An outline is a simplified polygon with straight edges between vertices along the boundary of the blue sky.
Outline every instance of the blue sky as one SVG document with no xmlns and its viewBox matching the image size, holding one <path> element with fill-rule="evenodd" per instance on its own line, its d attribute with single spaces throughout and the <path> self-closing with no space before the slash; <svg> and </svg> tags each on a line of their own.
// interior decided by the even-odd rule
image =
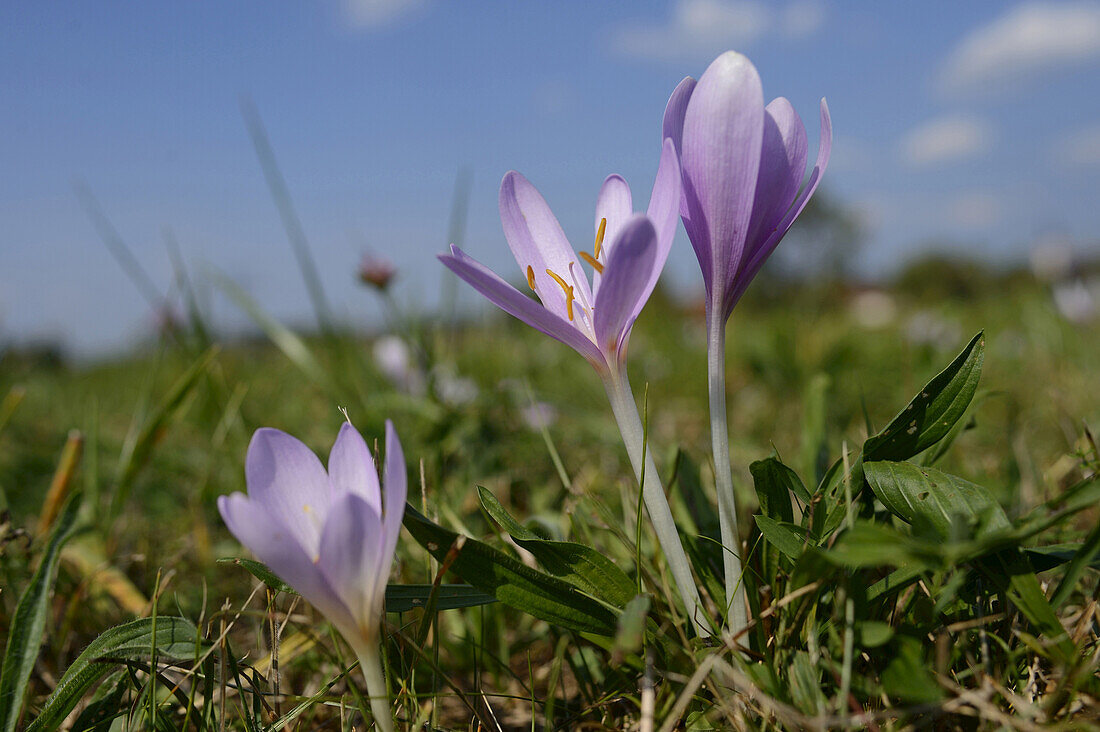
<svg viewBox="0 0 1100 732">
<path fill-rule="evenodd" d="M 877 2 L 718 0 L 618 3 L 443 2 L 439 0 L 330 0 L 326 2 L 242 2 L 227 3 L 6 3 L 0 6 L 0 318 L 0 338 L 59 337 L 83 353 L 105 353 L 147 332 L 153 319 L 142 299 L 109 256 L 74 193 L 74 181 L 84 181 L 157 284 L 167 290 L 172 275 L 163 232 L 171 228 L 218 322 L 239 326 L 244 320 L 203 281 L 203 269 L 216 268 L 243 284 L 271 313 L 293 322 L 309 323 L 308 299 L 242 120 L 240 98 L 250 96 L 262 116 L 337 315 L 360 324 L 376 319 L 379 303 L 354 285 L 354 271 L 364 250 L 387 255 L 399 266 L 399 300 L 433 303 L 445 272 L 432 255 L 445 248 L 452 187 L 460 167 L 473 173 L 467 249 L 508 277 L 516 273 L 497 221 L 496 189 L 503 172 L 515 168 L 534 181 L 578 243 L 589 238 L 595 194 L 607 173 L 620 172 L 632 183 L 638 205 L 645 202 L 657 163 L 661 114 L 669 93 L 684 75 L 699 76 L 713 57 L 729 47 L 747 53 L 760 71 L 767 97 L 786 95 L 803 116 L 816 149 L 818 99 L 828 97 L 837 141 L 823 188 L 862 217 L 870 234 L 859 265 L 868 273 L 888 270 L 931 241 L 993 256 L 1022 257 L 1036 238 L 1054 232 L 1095 253 L 1100 232 L 1100 2 Z M 682 292 L 697 287 L 694 257 L 681 234 L 667 274 Z"/>
</svg>

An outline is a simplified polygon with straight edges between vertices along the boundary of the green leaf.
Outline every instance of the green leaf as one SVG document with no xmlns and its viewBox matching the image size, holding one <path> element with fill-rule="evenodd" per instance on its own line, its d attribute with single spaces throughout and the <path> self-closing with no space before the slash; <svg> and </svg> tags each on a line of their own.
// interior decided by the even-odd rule
<svg viewBox="0 0 1100 732">
<path fill-rule="evenodd" d="M 884 430 L 866 440 L 863 447 L 863 457 L 866 462 L 886 460 L 904 460 L 916 455 L 944 438 L 964 414 L 977 389 L 984 357 L 984 335 L 980 331 L 949 366 L 925 385 L 919 394 L 890 423 Z"/>
<path fill-rule="evenodd" d="M 858 635 L 860 646 L 865 649 L 876 648 L 890 641 L 894 634 L 894 628 L 887 623 L 879 621 L 864 620 L 860 621 L 855 624 L 855 629 Z"/>
<path fill-rule="evenodd" d="M 907 703 L 932 703 L 942 699 L 944 693 L 935 680 L 923 655 L 925 643 L 921 640 L 908 635 L 897 635 L 890 646 L 889 661 L 880 676 L 885 692 L 891 697 Z"/>
<path fill-rule="evenodd" d="M 577 587 L 588 594 L 601 599 L 621 609 L 635 597 L 636 586 L 627 574 L 603 554 L 591 547 L 573 542 L 556 541 L 545 539 L 518 523 L 504 508 L 491 492 L 478 485 L 479 497 L 482 505 L 490 515 L 518 544 L 531 553 L 548 573 Z"/>
<path fill-rule="evenodd" d="M 753 463 L 749 466 L 762 514 L 777 521 L 794 522 L 794 517 L 791 501 L 791 494 L 796 495 L 805 505 L 810 503 L 811 497 L 797 474 L 774 456 Z"/>
<path fill-rule="evenodd" d="M 827 708 L 827 700 L 821 688 L 820 672 L 815 668 L 806 651 L 796 651 L 791 660 L 790 671 L 790 694 L 795 706 L 807 715 L 816 716 L 823 714 Z"/>
<path fill-rule="evenodd" d="M 856 568 L 883 566 L 931 568 L 937 564 L 934 548 L 886 525 L 860 520 L 839 536 L 835 542 L 822 556 L 841 566 Z"/>
<path fill-rule="evenodd" d="M 0 731 L 11 732 L 15 729 L 30 675 L 34 667 L 43 639 L 49 611 L 49 598 L 55 583 L 62 546 L 76 533 L 76 520 L 81 506 L 81 495 L 77 492 L 68 499 L 50 535 L 48 544 L 38 567 L 20 598 L 10 622 L 5 654 L 0 673 Z"/>
<path fill-rule="evenodd" d="M 113 669 L 128 661 L 149 660 L 154 646 L 154 625 L 156 656 L 161 661 L 183 661 L 195 659 L 206 650 L 206 644 L 200 641 L 197 628 L 188 620 L 176 617 L 162 616 L 154 618 L 143 618 L 109 629 L 91 642 L 66 671 L 27 732 L 43 732 L 57 728 L 93 684 Z"/>
<path fill-rule="evenodd" d="M 1024 550 L 1033 567 L 1039 572 L 1050 570 L 1072 561 L 1085 546 L 1085 543 L 1069 543 L 1037 547 L 1029 547 Z M 1100 571 L 1100 557 L 1093 557 L 1087 565 L 1093 569 Z"/>
<path fill-rule="evenodd" d="M 470 585 L 462 584 L 443 584 L 438 587 L 435 610 L 447 610 L 478 606 L 496 602 L 496 598 Z M 391 584 L 386 587 L 385 602 L 385 612 L 403 613 L 413 609 L 425 607 L 433 588 L 433 584 L 417 584 L 403 585 Z"/>
<path fill-rule="evenodd" d="M 465 542 L 452 561 L 451 570 L 473 586 L 491 595 L 503 603 L 546 621 L 569 629 L 611 637 L 616 631 L 618 614 L 612 607 L 584 593 L 568 582 L 531 568 L 484 543 L 465 536 Z M 434 523 L 407 504 L 403 523 L 416 541 L 439 561 L 444 561 L 459 535 Z"/>
<path fill-rule="evenodd" d="M 886 508 L 909 524 L 919 517 L 927 521 L 945 538 L 951 537 L 956 517 L 960 517 L 991 531 L 1009 529 L 1010 524 L 1003 510 L 986 488 L 930 467 L 920 467 L 909 463 L 887 462 L 874 462 L 864 464 L 864 472 L 871 489 Z"/>
<path fill-rule="evenodd" d="M 231 563 L 243 567 L 256 578 L 275 591 L 292 595 L 298 594 L 292 587 L 284 582 L 277 576 L 263 563 L 246 558 L 235 557 L 217 559 L 217 563 Z"/>
<path fill-rule="evenodd" d="M 780 522 L 763 515 L 754 515 L 754 520 L 767 542 L 792 559 L 798 559 L 803 552 L 807 545 L 812 545 L 808 531 L 804 528 L 789 522 Z"/>
<path fill-rule="evenodd" d="M 1054 607 L 1058 607 L 1067 600 L 1085 571 L 1094 561 L 1100 553 L 1100 525 L 1097 525 L 1090 533 L 1081 547 L 1072 558 L 1061 581 L 1052 596 L 1051 603 Z"/>
<path fill-rule="evenodd" d="M 620 665 L 624 656 L 637 654 L 642 650 L 647 617 L 652 603 L 651 598 L 647 595 L 638 595 L 628 602 L 620 618 L 612 647 L 612 665 Z"/>
</svg>

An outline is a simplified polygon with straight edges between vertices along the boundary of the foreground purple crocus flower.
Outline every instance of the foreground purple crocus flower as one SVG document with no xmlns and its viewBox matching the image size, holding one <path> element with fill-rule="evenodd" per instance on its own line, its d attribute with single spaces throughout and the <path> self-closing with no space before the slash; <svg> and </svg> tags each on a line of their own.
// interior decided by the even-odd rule
<svg viewBox="0 0 1100 732">
<path fill-rule="evenodd" d="M 603 381 L 631 461 L 640 482 L 649 515 L 687 611 L 700 635 L 707 633 L 698 592 L 653 461 L 644 447 L 644 431 L 626 373 L 626 351 L 633 324 L 655 287 L 675 237 L 681 189 L 677 152 L 672 141 L 665 139 L 647 214 L 635 214 L 630 189 L 624 178 L 614 174 L 606 179 L 597 198 L 593 252 L 575 251 L 546 202 L 530 182 L 514 170 L 505 175 L 500 189 L 499 206 L 505 236 L 527 285 L 540 299 L 534 300 L 452 245 L 450 253 L 439 257 L 443 264 L 501 309 L 542 332 L 572 347 L 592 364 Z M 582 261 L 593 269 L 591 283 L 582 268 Z"/>
<path fill-rule="evenodd" d="M 328 472 L 314 453 L 299 440 L 279 430 L 264 428 L 254 433 L 245 461 L 248 495 L 239 492 L 218 498 L 218 508 L 227 526 L 240 542 L 331 621 L 355 652 L 366 678 L 376 724 L 383 730 L 392 730 L 393 721 L 379 656 L 379 647 L 385 592 L 403 519 L 407 490 L 406 468 L 401 446 L 392 424 L 387 421 L 383 495 L 373 459 L 364 439 L 350 423 L 343 424 L 329 456 Z"/>
<path fill-rule="evenodd" d="M 802 185 L 807 159 L 807 136 L 801 120 L 788 101 L 780 96 L 765 106 L 760 79 L 753 64 L 743 55 L 730 51 L 716 58 L 698 82 L 688 76 L 674 91 L 666 108 L 663 136 L 674 140 L 682 157 L 683 194 L 680 206 L 682 218 L 702 271 L 707 297 L 708 355 L 711 428 L 724 555 L 730 630 L 735 632 L 746 625 L 747 617 L 738 551 L 739 547 L 728 440 L 725 394 L 725 325 L 732 310 L 759 269 L 807 204 L 826 169 L 831 149 L 831 123 L 825 99 L 821 100 L 821 134 L 817 161 L 806 185 Z"/>
</svg>

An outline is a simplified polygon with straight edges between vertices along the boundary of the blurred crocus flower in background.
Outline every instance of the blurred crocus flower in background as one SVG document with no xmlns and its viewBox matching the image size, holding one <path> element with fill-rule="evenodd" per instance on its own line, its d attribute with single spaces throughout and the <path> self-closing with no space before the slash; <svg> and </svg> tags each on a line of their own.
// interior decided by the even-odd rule
<svg viewBox="0 0 1100 732">
<path fill-rule="evenodd" d="M 426 393 L 427 383 L 427 376 L 416 362 L 412 349 L 404 339 L 394 335 L 385 335 L 376 340 L 372 349 L 373 360 L 380 371 L 400 390 L 412 396 L 419 397 Z"/>
<path fill-rule="evenodd" d="M 358 278 L 363 284 L 381 291 L 386 291 L 394 278 L 396 270 L 393 264 L 387 259 L 366 254 L 362 257 L 358 271 Z"/>
<path fill-rule="evenodd" d="M 755 67 L 747 57 L 730 50 L 713 61 L 698 82 L 688 76 L 673 91 L 665 112 L 663 137 L 672 139 L 680 153 L 683 184 L 680 213 L 702 271 L 707 297 L 708 356 L 711 426 L 722 541 L 730 630 L 737 632 L 748 622 L 742 581 L 729 450 L 725 385 L 725 325 L 737 300 L 813 195 L 827 165 L 831 148 L 831 124 L 825 99 L 821 101 L 821 135 L 817 162 L 806 185 L 802 185 L 807 159 L 807 137 L 802 121 L 789 102 L 780 96 L 765 106 L 761 82 Z"/>
<path fill-rule="evenodd" d="M 404 513 L 407 490 L 406 468 L 401 446 L 392 424 L 387 420 L 383 491 L 370 450 L 360 433 L 349 423 L 344 423 L 331 450 L 327 471 L 315 454 L 299 440 L 279 430 L 264 428 L 254 433 L 246 458 L 247 495 L 238 492 L 218 498 L 218 508 L 228 528 L 246 548 L 329 619 L 356 653 L 367 682 L 375 721 L 380 729 L 391 730 L 393 722 L 379 652 L 385 593 Z"/>
<path fill-rule="evenodd" d="M 593 251 L 576 253 L 543 197 L 528 180 L 514 170 L 504 175 L 498 203 L 505 236 L 526 283 L 539 299 L 535 301 L 453 245 L 449 254 L 440 255 L 441 262 L 502 310 L 571 347 L 591 363 L 603 381 L 632 465 L 641 484 L 647 509 L 685 607 L 699 634 L 707 634 L 696 585 L 652 458 L 644 448 L 644 430 L 626 373 L 626 351 L 633 324 L 653 291 L 665 263 L 676 231 L 681 189 L 678 158 L 673 142 L 665 139 L 646 215 L 635 213 L 630 188 L 621 175 L 607 177 L 597 197 Z M 592 269 L 591 282 L 582 268 L 582 261 Z"/>
</svg>

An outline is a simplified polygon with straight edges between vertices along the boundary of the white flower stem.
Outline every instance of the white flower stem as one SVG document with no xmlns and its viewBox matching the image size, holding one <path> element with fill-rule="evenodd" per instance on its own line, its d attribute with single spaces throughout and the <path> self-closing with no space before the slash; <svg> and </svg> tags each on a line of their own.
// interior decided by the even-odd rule
<svg viewBox="0 0 1100 732">
<path fill-rule="evenodd" d="M 363 640 L 356 645 L 355 650 L 360 664 L 360 668 L 366 680 L 373 720 L 378 730 L 382 732 L 394 732 L 393 712 L 390 703 L 377 640 Z"/>
<path fill-rule="evenodd" d="M 721 535 L 729 632 L 736 633 L 747 625 L 747 615 L 741 561 L 739 556 L 740 546 L 729 446 L 726 399 L 725 374 L 725 322 L 713 307 L 708 309 L 708 385 L 712 446 Z"/>
<path fill-rule="evenodd" d="M 613 413 L 620 430 L 629 458 L 642 488 L 643 499 L 660 546 L 665 556 L 686 612 L 691 619 L 698 636 L 706 637 L 711 634 L 704 620 L 704 612 L 699 593 L 661 482 L 649 449 L 643 450 L 645 431 L 624 368 L 620 368 L 617 372 L 604 376 L 604 383 Z"/>
</svg>

